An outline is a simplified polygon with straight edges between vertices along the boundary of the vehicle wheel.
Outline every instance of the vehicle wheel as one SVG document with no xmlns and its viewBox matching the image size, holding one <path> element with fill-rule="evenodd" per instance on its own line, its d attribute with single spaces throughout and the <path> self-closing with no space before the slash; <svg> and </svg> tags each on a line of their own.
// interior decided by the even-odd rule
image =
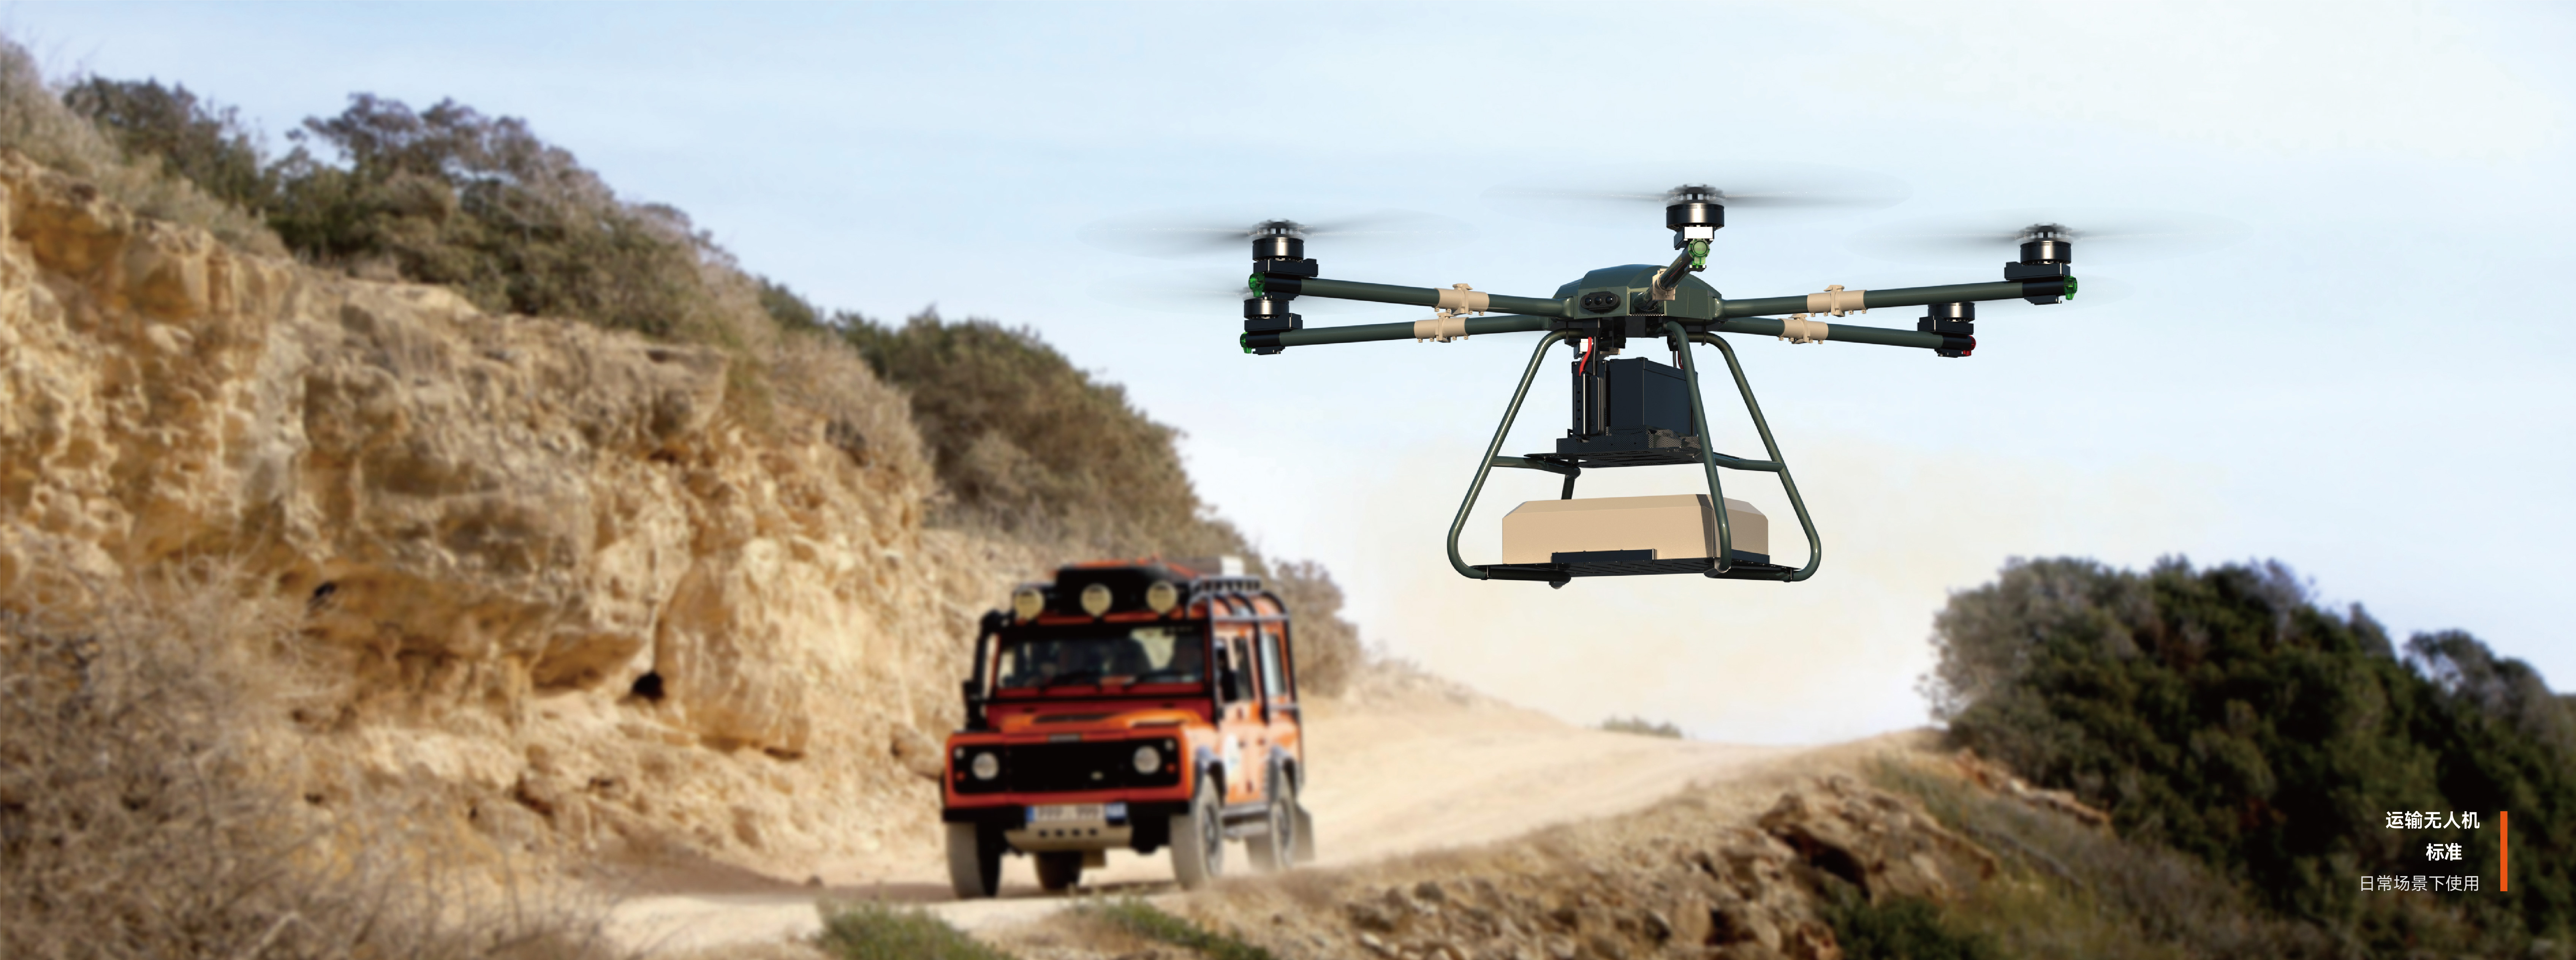
<svg viewBox="0 0 2576 960">
<path fill-rule="evenodd" d="M 1295 785 L 1282 771 L 1275 768 L 1271 771 L 1271 790 L 1266 835 L 1247 838 L 1246 845 L 1250 860 L 1256 869 L 1267 872 L 1285 871 L 1295 863 L 1294 854 L 1299 845 Z"/>
<path fill-rule="evenodd" d="M 1078 883 L 1083 866 L 1084 854 L 1080 851 L 1039 852 L 1035 858 L 1035 866 L 1039 884 L 1043 890 L 1053 893 L 1068 890 Z"/>
<path fill-rule="evenodd" d="M 977 899 L 995 896 L 998 892 L 1002 850 L 997 838 L 988 839 L 978 825 L 969 823 L 952 823 L 947 825 L 947 850 L 953 891 L 959 899 Z"/>
<path fill-rule="evenodd" d="M 1170 846 L 1175 877 L 1184 889 L 1198 889 L 1223 873 L 1224 831 L 1221 805 L 1216 792 L 1214 778 L 1201 776 L 1187 812 L 1170 817 Z"/>
<path fill-rule="evenodd" d="M 1294 848 L 1293 852 L 1297 863 L 1311 863 L 1316 859 L 1315 838 L 1311 813 L 1300 805 L 1295 808 Z"/>
</svg>

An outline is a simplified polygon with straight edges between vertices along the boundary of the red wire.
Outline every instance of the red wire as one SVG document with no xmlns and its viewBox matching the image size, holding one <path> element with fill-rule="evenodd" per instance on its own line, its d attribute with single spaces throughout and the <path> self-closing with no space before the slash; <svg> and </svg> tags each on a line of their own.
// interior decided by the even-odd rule
<svg viewBox="0 0 2576 960">
<path fill-rule="evenodd" d="M 1587 339 L 1584 354 L 1578 364 L 1578 374 L 1588 373 L 1588 365 L 1593 356 L 1598 344 L 1598 337 Z"/>
</svg>

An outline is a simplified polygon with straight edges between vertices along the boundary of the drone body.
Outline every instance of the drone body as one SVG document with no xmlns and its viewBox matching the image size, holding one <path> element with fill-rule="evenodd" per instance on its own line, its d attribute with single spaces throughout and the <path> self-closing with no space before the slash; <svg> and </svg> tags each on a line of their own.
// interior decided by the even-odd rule
<svg viewBox="0 0 2576 960">
<path fill-rule="evenodd" d="M 1247 353 L 1273 355 L 1295 346 L 1407 339 L 1449 342 L 1479 335 L 1519 332 L 1543 333 L 1448 533 L 1452 568 L 1472 579 L 1541 581 L 1560 587 L 1579 577 L 1695 573 L 1714 578 L 1797 582 L 1813 576 L 1821 563 L 1821 540 L 1725 333 L 1771 336 L 1802 343 L 1830 341 L 1918 348 L 1955 358 L 1973 353 L 1976 302 L 2016 299 L 2047 305 L 2076 294 L 2070 231 L 2051 223 L 2022 230 L 2019 259 L 2005 264 L 2003 281 L 1887 290 L 1850 290 L 1837 286 L 1812 294 L 1731 301 L 1693 274 L 1703 269 L 1729 194 L 1690 184 L 1665 192 L 1665 219 L 1677 254 L 1668 265 L 1634 264 L 1594 269 L 1542 299 L 1470 290 L 1396 286 L 1325 279 L 1305 250 L 1303 231 L 1295 221 L 1270 220 L 1251 230 L 1254 262 L 1240 343 Z M 1469 564 L 1458 554 L 1459 535 L 1493 467 L 1535 469 L 1564 476 L 1562 500 L 1573 501 L 1576 481 L 1586 469 L 1695 464 L 1703 468 L 1708 494 L 1657 520 L 1627 521 L 1637 533 L 1622 533 L 1611 518 L 1638 504 L 1534 502 L 1513 513 L 1533 518 L 1520 540 L 1503 563 Z M 1721 469 L 1777 474 L 1809 543 L 1807 563 L 1796 568 L 1772 563 L 1767 544 L 1738 550 L 1735 530 L 1760 514 L 1723 495 Z M 1554 450 L 1507 457 L 1500 450 L 1549 348 L 1561 341 L 1577 345 L 1571 372 L 1571 426 Z M 1711 449 L 1691 346 L 1713 346 L 1723 355 L 1766 452 L 1764 460 L 1730 456 Z M 1432 307 L 1436 316 L 1422 321 L 1308 329 L 1291 305 L 1299 295 Z M 1833 322 L 1872 308 L 1929 307 L 1912 331 Z M 1695 511 L 1704 547 L 1665 538 L 1648 547 L 1649 527 L 1690 521 Z M 1616 361 L 1631 341 L 1660 340 L 1674 359 L 1669 366 L 1642 357 Z M 1532 545 L 1552 535 L 1569 549 Z"/>
</svg>

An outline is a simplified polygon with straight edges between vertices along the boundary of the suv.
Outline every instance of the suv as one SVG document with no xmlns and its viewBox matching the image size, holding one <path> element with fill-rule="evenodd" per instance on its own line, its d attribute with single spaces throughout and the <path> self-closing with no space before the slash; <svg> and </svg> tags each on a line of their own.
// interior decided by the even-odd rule
<svg viewBox="0 0 2576 960">
<path fill-rule="evenodd" d="M 1003 854 L 1034 854 L 1040 885 L 1050 892 L 1071 888 L 1086 867 L 1100 868 L 1112 847 L 1147 853 L 1171 846 L 1174 873 L 1183 887 L 1196 889 L 1223 872 L 1226 840 L 1242 838 L 1255 868 L 1277 871 L 1313 857 L 1310 817 L 1296 802 L 1305 769 L 1290 624 L 1286 607 L 1231 557 L 1213 561 L 1104 561 L 1063 566 L 1052 583 L 1025 584 L 1012 596 L 1012 609 L 985 614 L 975 643 L 972 676 L 963 683 L 966 724 L 947 743 L 942 803 L 952 884 L 961 899 L 995 896 Z"/>
</svg>

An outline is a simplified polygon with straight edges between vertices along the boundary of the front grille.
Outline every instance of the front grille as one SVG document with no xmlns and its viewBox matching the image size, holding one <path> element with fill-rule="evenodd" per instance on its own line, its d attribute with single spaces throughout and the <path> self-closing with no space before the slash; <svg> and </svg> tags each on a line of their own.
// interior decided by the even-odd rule
<svg viewBox="0 0 2576 960">
<path fill-rule="evenodd" d="M 988 793 L 1000 790 L 1028 793 L 1055 793 L 1127 788 L 1169 786 L 1179 783 L 1177 742 L 1170 739 L 1142 739 L 1134 740 L 1044 743 L 968 748 L 960 752 L 957 769 L 963 774 L 965 762 L 978 752 L 998 750 L 1002 771 L 995 782 L 981 782 L 966 774 L 956 780 L 962 793 Z M 1163 753 L 1163 762 L 1155 774 L 1138 774 L 1133 765 L 1136 748 L 1145 745 L 1152 745 Z"/>
</svg>

